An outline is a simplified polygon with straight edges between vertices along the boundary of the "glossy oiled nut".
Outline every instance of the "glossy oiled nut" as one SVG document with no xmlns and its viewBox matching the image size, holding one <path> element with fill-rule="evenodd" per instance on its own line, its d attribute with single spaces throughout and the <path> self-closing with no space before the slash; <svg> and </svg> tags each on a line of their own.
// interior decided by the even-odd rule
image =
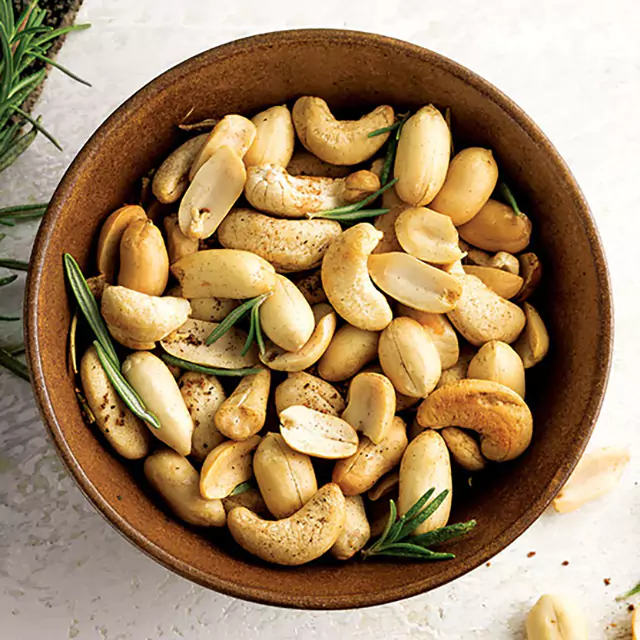
<svg viewBox="0 0 640 640">
<path fill-rule="evenodd" d="M 340 415 L 345 407 L 344 401 L 338 390 L 325 380 L 301 371 L 292 373 L 275 389 L 275 406 L 278 414 L 291 406 L 302 405 L 320 412 L 335 415 Z"/>
<path fill-rule="evenodd" d="M 441 366 L 440 357 L 432 340 L 419 323 L 409 318 L 401 317 L 393 320 L 389 327 L 382 332 L 379 344 L 379 358 L 383 371 L 393 384 L 396 390 L 403 394 L 413 397 L 426 397 L 435 387 L 441 375 Z"/>
<path fill-rule="evenodd" d="M 367 331 L 345 323 L 335 334 L 327 349 L 318 363 L 318 372 L 321 377 L 332 382 L 347 380 L 356 374 L 366 365 L 376 359 L 380 334 L 378 331 Z"/>
<path fill-rule="evenodd" d="M 254 473 L 262 496 L 271 514 L 276 518 L 287 518 L 304 506 L 313 496 L 317 490 L 317 483 L 314 469 L 310 457 L 290 448 L 280 434 L 268 433 L 263 439 L 256 450 L 253 462 Z"/>
<path fill-rule="evenodd" d="M 344 231 L 329 247 L 325 254 L 322 265 L 322 281 L 327 298 L 339 315 L 352 325 L 368 331 L 378 331 L 386 327 L 392 319 L 392 311 L 384 295 L 376 289 L 369 275 L 367 264 L 370 254 L 382 237 L 382 233 L 378 231 L 369 223 L 360 223 Z"/>
<path fill-rule="evenodd" d="M 531 440 L 533 425 L 531 412 L 522 398 L 512 389 L 492 381 L 466 379 L 448 384 L 434 391 L 420 405 L 417 415 L 418 423 L 424 428 L 436 429 L 453 426 L 470 429 L 479 433 L 481 437 L 481 450 L 484 456 L 493 461 L 507 461 L 518 457 L 528 446 Z"/>
<path fill-rule="evenodd" d="M 145 457 L 149 452 L 151 437 L 149 431 L 142 421 L 135 417 L 120 398 L 107 376 L 98 358 L 95 347 L 91 346 L 83 355 L 80 365 L 80 375 L 83 391 L 90 409 L 94 416 L 98 427 L 114 450 L 120 455 L 127 459 L 134 460 Z"/>
<path fill-rule="evenodd" d="M 286 273 L 307 270 L 319 266 L 329 245 L 341 232 L 341 225 L 336 221 L 320 219 L 304 220 L 279 219 L 248 209 L 234 209 L 224 220 L 218 229 L 218 238 L 223 247 L 253 252 L 268 261 L 279 273 Z"/>
<path fill-rule="evenodd" d="M 220 500 L 206 500 L 200 494 L 198 473 L 185 457 L 169 449 L 162 449 L 155 452 L 144 461 L 144 473 L 148 481 L 180 519 L 192 525 L 206 527 L 223 527 L 226 522 L 225 510 Z"/>
<path fill-rule="evenodd" d="M 394 111 L 392 107 L 385 105 L 378 107 L 358 120 L 336 120 L 325 101 L 320 97 L 303 96 L 296 101 L 292 113 L 296 131 L 301 142 L 312 153 L 323 160 L 336 165 L 354 165 L 365 161 L 373 156 L 384 144 L 389 136 L 388 132 L 370 138 L 368 134 L 376 130 L 392 125 L 394 121 Z"/>
<path fill-rule="evenodd" d="M 333 546 L 341 532 L 345 517 L 345 498 L 337 485 L 329 483 L 325 485 L 298 511 L 288 518 L 274 521 L 266 521 L 245 508 L 239 507 L 231 510 L 228 515 L 228 525 L 230 533 L 239 545 L 250 553 L 268 562 L 288 566 L 295 566 L 307 563 L 321 556 Z"/>
<path fill-rule="evenodd" d="M 413 531 L 415 536 L 447 525 L 452 503 L 452 478 L 449 452 L 444 440 L 440 434 L 432 430 L 426 430 L 410 442 L 405 451 L 400 464 L 399 479 L 398 513 L 403 516 L 428 489 L 435 488 L 433 499 L 444 490 L 448 490 L 448 495 L 438 509 Z"/>
<path fill-rule="evenodd" d="M 251 119 L 256 131 L 255 139 L 243 158 L 246 166 L 266 164 L 272 164 L 287 167 L 293 154 L 295 142 L 295 134 L 291 114 L 285 105 L 272 107 L 259 113 Z"/>
<path fill-rule="evenodd" d="M 331 555 L 340 560 L 347 560 L 351 558 L 366 545 L 371 536 L 371 532 L 365 509 L 363 500 L 361 496 L 347 496 L 345 500 L 346 513 L 342 529 L 336 541 L 330 550 Z"/>
</svg>

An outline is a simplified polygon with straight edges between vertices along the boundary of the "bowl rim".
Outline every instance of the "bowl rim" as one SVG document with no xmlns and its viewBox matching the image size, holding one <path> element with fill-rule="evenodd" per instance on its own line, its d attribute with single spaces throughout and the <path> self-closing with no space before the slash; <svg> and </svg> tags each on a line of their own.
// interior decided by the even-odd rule
<svg viewBox="0 0 640 640">
<path fill-rule="evenodd" d="M 96 130 L 75 157 L 55 190 L 35 239 L 27 277 L 24 304 L 26 358 L 38 410 L 60 458 L 82 492 L 108 522 L 132 544 L 166 568 L 189 580 L 223 594 L 262 604 L 301 609 L 349 609 L 383 604 L 422 594 L 428 588 L 419 581 L 393 589 L 382 589 L 362 594 L 332 595 L 330 599 L 311 595 L 301 598 L 285 598 L 275 590 L 266 591 L 227 581 L 200 571 L 165 551 L 132 526 L 111 507 L 80 466 L 67 442 L 53 406 L 44 376 L 40 354 L 40 342 L 37 329 L 38 302 L 46 256 L 52 231 L 82 167 L 100 148 L 102 138 L 138 109 L 143 103 L 162 91 L 162 86 L 185 74 L 190 74 L 223 58 L 231 57 L 247 50 L 327 38 L 347 39 L 363 45 L 388 48 L 427 61 L 464 81 L 506 113 L 551 159 L 560 169 L 560 176 L 574 200 L 590 243 L 600 289 L 602 341 L 598 346 L 599 360 L 603 365 L 592 383 L 595 393 L 591 394 L 584 414 L 590 425 L 581 441 L 572 443 L 576 454 L 557 470 L 552 480 L 511 526 L 467 561 L 452 578 L 436 580 L 435 588 L 455 580 L 486 562 L 513 542 L 539 518 L 575 467 L 590 438 L 604 398 L 611 366 L 613 339 L 613 304 L 610 280 L 603 246 L 587 202 L 565 161 L 542 131 L 524 111 L 496 87 L 469 69 L 438 53 L 402 40 L 373 33 L 342 29 L 292 29 L 249 36 L 226 43 L 200 53 L 176 65 L 150 81 L 119 106 Z"/>
</svg>

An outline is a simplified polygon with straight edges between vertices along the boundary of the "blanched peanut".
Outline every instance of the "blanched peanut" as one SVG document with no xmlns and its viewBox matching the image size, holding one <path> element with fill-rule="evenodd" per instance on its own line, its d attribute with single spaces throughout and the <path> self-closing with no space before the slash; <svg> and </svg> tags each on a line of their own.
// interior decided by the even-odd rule
<svg viewBox="0 0 640 640">
<path fill-rule="evenodd" d="M 295 141 L 295 134 L 291 115 L 287 107 L 283 105 L 269 108 L 259 113 L 251 119 L 256 131 L 255 139 L 243 158 L 246 166 L 265 164 L 272 164 L 286 167 L 289 163 L 293 153 Z"/>
<path fill-rule="evenodd" d="M 370 528 L 364 506 L 364 503 L 361 496 L 350 496 L 345 498 L 346 514 L 342 529 L 336 541 L 330 550 L 331 555 L 340 560 L 347 560 L 351 558 L 366 545 L 371 536 Z"/>
<path fill-rule="evenodd" d="M 456 427 L 447 427 L 440 432 L 445 441 L 453 460 L 464 469 L 468 471 L 480 471 L 486 467 L 487 461 L 482 454 L 478 442 L 471 434 Z"/>
<path fill-rule="evenodd" d="M 182 233 L 179 226 L 177 214 L 173 214 L 164 218 L 164 226 L 167 237 L 167 248 L 170 264 L 176 262 L 185 256 L 197 252 L 199 248 L 199 240 L 189 238 Z"/>
<path fill-rule="evenodd" d="M 482 346 L 470 362 L 468 368 L 467 377 L 494 381 L 509 387 L 524 398 L 525 394 L 525 369 L 521 359 L 514 349 L 504 342 L 496 341 L 490 341 Z"/>
<path fill-rule="evenodd" d="M 266 418 L 267 403 L 269 397 L 271 374 L 268 369 L 263 369 L 260 373 L 244 376 L 232 394 L 221 404 L 215 415 L 215 425 L 221 434 L 238 441 L 245 440 L 260 431 L 264 425 Z"/>
<path fill-rule="evenodd" d="M 317 490 L 317 483 L 314 469 L 309 456 L 300 453 L 290 448 L 280 434 L 268 433 L 260 443 L 254 455 L 253 468 L 260 491 L 271 514 L 278 519 L 289 517 L 301 508 L 313 497 Z"/>
<path fill-rule="evenodd" d="M 513 347 L 522 359 L 525 368 L 530 368 L 540 362 L 547 354 L 549 347 L 549 336 L 543 321 L 539 314 L 533 306 L 526 302 L 524 302 L 524 309 L 526 320 L 525 328 L 522 334 Z"/>
<path fill-rule="evenodd" d="M 508 271 L 495 268 L 479 266 L 464 266 L 465 273 L 476 276 L 487 286 L 500 296 L 506 299 L 511 299 L 520 291 L 523 285 L 523 278 Z"/>
<path fill-rule="evenodd" d="M 346 406 L 339 392 L 329 383 L 322 379 L 301 371 L 289 374 L 287 379 L 282 382 L 275 390 L 275 406 L 278 414 L 291 406 L 302 405 L 320 412 L 335 415 L 340 415 Z"/>
<path fill-rule="evenodd" d="M 393 204 L 383 202 L 383 207 L 391 209 L 386 213 L 375 218 L 374 227 L 383 233 L 383 237 L 373 251 L 373 254 L 396 252 L 404 251 L 397 237 L 395 226 L 396 221 L 403 212 L 411 207 L 405 203 Z M 396 194 L 392 187 L 383 193 L 383 199 L 390 192 Z"/>
<path fill-rule="evenodd" d="M 588 636 L 587 624 L 582 612 L 575 603 L 564 596 L 556 595 L 543 595 L 531 610 L 526 621 L 527 640 L 587 640 Z"/>
<path fill-rule="evenodd" d="M 139 220 L 129 224 L 123 233 L 120 245 L 120 269 L 118 275 L 118 284 L 133 290 L 153 296 L 160 296 L 166 288 L 169 272 L 169 259 L 162 235 L 157 227 L 149 220 Z"/>
<path fill-rule="evenodd" d="M 377 357 L 380 333 L 376 331 L 368 331 L 346 324 L 335 333 L 327 349 L 318 363 L 318 373 L 323 379 L 335 382 L 345 380 L 356 374 L 366 365 Z"/>
</svg>

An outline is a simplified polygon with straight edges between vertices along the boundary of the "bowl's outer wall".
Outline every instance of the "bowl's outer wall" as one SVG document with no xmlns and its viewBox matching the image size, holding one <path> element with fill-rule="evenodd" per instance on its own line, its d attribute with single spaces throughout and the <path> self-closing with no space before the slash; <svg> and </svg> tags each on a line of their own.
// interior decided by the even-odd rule
<svg viewBox="0 0 640 640">
<path fill-rule="evenodd" d="M 95 134 L 72 165 L 56 193 L 36 241 L 26 303 L 29 358 L 38 404 L 64 460 L 85 493 L 121 532 L 162 563 L 197 582 L 232 595 L 281 606 L 339 608 L 371 605 L 421 593 L 462 575 L 506 546 L 537 518 L 569 474 L 587 442 L 604 393 L 611 351 L 611 302 L 604 256 L 586 204 L 562 160 L 533 123 L 501 93 L 463 68 L 429 51 L 377 35 L 317 30 L 269 34 L 232 43 L 197 56 L 161 76 L 129 100 Z M 220 532 L 197 533 L 166 514 L 132 475 L 131 467 L 112 455 L 83 423 L 66 366 L 67 332 L 71 307 L 65 286 L 61 254 L 66 251 L 75 256 L 88 274 L 94 273 L 93 250 L 95 237 L 107 213 L 122 205 L 134 182 L 159 163 L 180 139 L 175 126 L 193 106 L 190 120 L 236 112 L 251 114 L 269 105 L 285 103 L 305 94 L 323 96 L 332 107 L 365 107 L 384 103 L 415 108 L 430 102 L 452 108 L 454 134 L 461 140 L 491 147 L 534 224 L 545 267 L 544 294 L 539 302 L 552 335 L 552 349 L 546 362 L 533 372 L 528 390 L 535 418 L 534 441 L 526 453 L 515 462 L 499 466 L 475 480 L 474 489 L 457 492 L 453 521 L 475 517 L 480 525 L 462 541 L 451 545 L 457 559 L 444 563 L 317 563 L 293 570 L 267 566 L 247 557 L 225 538 L 220 545 L 211 542 Z"/>
</svg>

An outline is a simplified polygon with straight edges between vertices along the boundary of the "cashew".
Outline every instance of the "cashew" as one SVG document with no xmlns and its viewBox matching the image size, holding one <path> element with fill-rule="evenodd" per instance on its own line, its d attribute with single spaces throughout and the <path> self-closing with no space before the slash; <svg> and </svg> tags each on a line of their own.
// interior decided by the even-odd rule
<svg viewBox="0 0 640 640">
<path fill-rule="evenodd" d="M 394 176 L 399 179 L 394 188 L 401 200 L 416 207 L 427 205 L 433 200 L 444 184 L 449 165 L 451 137 L 447 124 L 439 111 L 431 104 L 419 110 L 405 122 L 401 132 L 396 154 L 394 169 Z"/>
<path fill-rule="evenodd" d="M 346 511 L 344 496 L 337 485 L 329 483 L 325 485 L 298 511 L 288 518 L 274 521 L 263 520 L 247 509 L 241 507 L 230 511 L 227 523 L 231 534 L 238 544 L 248 552 L 266 561 L 281 565 L 296 566 L 315 560 L 331 548 L 341 533 Z"/>
<path fill-rule="evenodd" d="M 399 481 L 399 471 L 394 471 L 383 476 L 367 493 L 367 497 L 372 501 L 376 501 L 397 489 Z"/>
<path fill-rule="evenodd" d="M 198 172 L 181 200 L 178 216 L 180 228 L 184 235 L 193 239 L 203 239 L 211 236 L 242 193 L 247 176 L 241 157 L 226 145 L 215 150 Z"/>
<path fill-rule="evenodd" d="M 395 225 L 397 218 L 405 211 L 411 207 L 403 203 L 390 205 L 383 203 L 383 207 L 391 209 L 386 213 L 375 218 L 374 224 L 375 228 L 383 233 L 383 237 L 373 251 L 374 254 L 404 251 L 396 235 Z M 384 192 L 383 197 L 387 195 L 392 189 Z"/>
<path fill-rule="evenodd" d="M 433 341 L 418 322 L 409 318 L 401 317 L 393 320 L 389 327 L 382 332 L 379 344 L 379 360 L 384 372 L 399 392 L 412 397 L 426 397 L 435 387 L 441 375 L 441 364 L 438 352 Z"/>
<path fill-rule="evenodd" d="M 376 331 L 368 331 L 346 324 L 335 333 L 327 349 L 318 363 L 318 374 L 326 380 L 334 382 L 346 380 L 358 373 L 365 365 L 376 359 L 380 334 Z"/>
<path fill-rule="evenodd" d="M 442 370 L 444 370 L 455 365 L 459 358 L 459 347 L 457 335 L 450 323 L 444 314 L 432 313 L 417 310 L 402 304 L 397 305 L 397 315 L 411 318 L 418 322 L 430 336 L 434 343 L 440 357 Z"/>
<path fill-rule="evenodd" d="M 153 296 L 160 296 L 166 287 L 169 274 L 169 261 L 165 244 L 160 231 L 150 220 L 140 220 L 129 223 L 124 232 L 120 244 L 120 267 L 117 281 L 119 285 Z"/>
<path fill-rule="evenodd" d="M 549 336 L 543 321 L 539 314 L 533 306 L 526 302 L 523 305 L 526 318 L 526 324 L 524 330 L 519 338 L 514 345 L 514 348 L 523 361 L 525 369 L 534 366 L 542 360 L 547 355 L 549 347 Z"/>
<path fill-rule="evenodd" d="M 248 167 L 245 189 L 245 197 L 254 208 L 286 218 L 301 218 L 307 215 L 344 206 L 354 195 L 354 190 L 360 190 L 360 199 L 370 193 L 365 190 L 380 183 L 377 179 L 370 179 L 361 174 L 350 180 L 351 176 L 344 178 L 306 177 L 290 175 L 283 167 L 266 164 Z"/>
<path fill-rule="evenodd" d="M 466 340 L 477 347 L 491 340 L 499 340 L 508 344 L 514 342 L 521 332 L 525 324 L 525 315 L 519 307 L 499 296 L 489 288 L 478 278 L 472 275 L 459 276 L 462 287 L 462 294 L 457 303 L 456 307 L 447 314 L 449 319 Z"/>
<path fill-rule="evenodd" d="M 244 161 L 246 166 L 265 164 L 272 164 L 287 167 L 293 155 L 295 140 L 295 134 L 291 114 L 285 105 L 271 107 L 259 113 L 250 120 L 255 126 L 256 134 L 253 143 L 244 156 Z"/>
<path fill-rule="evenodd" d="M 458 234 L 451 218 L 424 207 L 407 208 L 397 217 L 395 224 L 395 232 L 400 245 L 406 252 L 415 257 L 428 262 L 438 264 L 449 264 L 462 258 L 463 254 L 458 245 Z"/>
<path fill-rule="evenodd" d="M 467 374 L 467 378 L 490 380 L 500 383 L 512 389 L 522 397 L 525 398 L 525 372 L 522 360 L 513 348 L 504 342 L 496 341 L 490 341 L 482 346 L 470 362 Z"/>
<path fill-rule="evenodd" d="M 343 178 L 347 176 L 351 173 L 351 168 L 347 166 L 338 166 L 327 163 L 308 151 L 296 151 L 286 168 L 288 173 L 292 176 L 309 176 L 335 178 Z"/>
<path fill-rule="evenodd" d="M 200 495 L 198 473 L 185 457 L 169 449 L 162 449 L 155 452 L 144 461 L 144 474 L 149 482 L 178 517 L 189 524 L 206 527 L 224 527 L 226 520 L 226 515 L 221 500 L 206 500 Z"/>
<path fill-rule="evenodd" d="M 287 352 L 273 344 L 268 345 L 265 354 L 260 356 L 260 360 L 272 370 L 292 372 L 302 371 L 316 363 L 327 349 L 335 332 L 336 324 L 336 315 L 329 305 L 321 303 L 312 307 L 316 323 L 315 328 L 310 338 L 302 348 L 295 352 Z"/>
<path fill-rule="evenodd" d="M 527 640 L 588 640 L 588 630 L 586 621 L 582 612 L 574 602 L 564 596 L 558 595 L 543 595 L 529 613 L 526 622 Z"/>
<path fill-rule="evenodd" d="M 348 404 L 341 417 L 355 429 L 377 444 L 383 440 L 389 432 L 396 410 L 396 403 L 395 390 L 390 380 L 383 375 L 376 373 L 360 373 L 353 378 L 349 387 Z"/>
<path fill-rule="evenodd" d="M 260 306 L 259 313 L 261 328 L 270 340 L 286 351 L 295 352 L 302 348 L 308 341 L 314 331 L 315 323 L 313 312 L 311 307 L 297 287 L 289 280 L 283 276 L 277 274 L 275 287 L 271 294 Z"/>
<path fill-rule="evenodd" d="M 253 122 L 240 115 L 231 114 L 226 116 L 219 121 L 208 135 L 205 141 L 200 148 L 190 168 L 189 175 L 189 180 L 193 182 L 198 172 L 215 153 L 222 147 L 228 147 L 239 159 L 243 158 L 252 145 L 256 137 L 256 127 Z"/>
<path fill-rule="evenodd" d="M 444 501 L 435 512 L 413 531 L 413 535 L 425 533 L 446 525 L 450 514 L 452 499 L 452 476 L 449 452 L 444 440 L 440 434 L 432 430 L 426 430 L 409 443 L 404 453 L 400 464 L 399 479 L 398 514 L 404 515 L 428 489 L 435 488 L 432 499 L 439 495 L 445 488 L 449 492 Z"/>
<path fill-rule="evenodd" d="M 278 414 L 290 407 L 296 405 L 302 405 L 320 412 L 338 416 L 345 409 L 345 403 L 339 392 L 328 382 L 305 372 L 291 373 L 275 390 L 275 406 Z"/>
<path fill-rule="evenodd" d="M 310 457 L 290 448 L 280 434 L 268 433 L 262 440 L 255 453 L 253 462 L 254 472 L 260 491 L 271 514 L 278 519 L 289 517 L 303 507 L 314 495 L 317 491 L 317 483 L 314 469 Z"/>
<path fill-rule="evenodd" d="M 241 353 L 247 337 L 245 332 L 234 327 L 230 329 L 216 341 L 209 345 L 205 345 L 205 340 L 218 325 L 203 321 L 188 319 L 185 323 L 161 341 L 162 348 L 171 355 L 194 363 L 212 367 L 231 369 L 250 367 L 257 363 L 257 349 L 254 344 L 245 355 Z"/>
<path fill-rule="evenodd" d="M 250 252 L 228 249 L 211 249 L 186 256 L 171 266 L 171 271 L 180 283 L 184 297 L 189 298 L 202 298 L 211 297 L 244 299 L 254 297 L 273 290 L 276 283 L 275 269 L 266 260 Z"/>
<path fill-rule="evenodd" d="M 374 486 L 379 479 L 398 465 L 407 446 L 406 425 L 401 418 L 395 417 L 387 435 L 379 444 L 375 444 L 365 436 L 361 438 L 356 452 L 347 458 L 336 462 L 333 472 L 332 481 L 338 484 L 345 495 L 358 495 L 366 492 Z"/>
<path fill-rule="evenodd" d="M 368 160 L 383 146 L 389 136 L 389 132 L 368 138 L 370 132 L 392 125 L 394 121 L 394 112 L 392 107 L 385 105 L 378 107 L 358 120 L 336 120 L 325 101 L 317 97 L 305 96 L 297 99 L 292 111 L 293 120 L 299 139 L 308 150 L 326 162 L 338 165 L 354 165 Z"/>
<path fill-rule="evenodd" d="M 148 295 L 122 286 L 110 286 L 105 289 L 101 301 L 101 313 L 115 338 L 119 341 L 124 337 L 133 342 L 146 343 L 153 343 L 164 338 L 181 326 L 188 319 L 191 308 L 189 302 L 181 298 L 167 296 L 161 297 Z"/>
<path fill-rule="evenodd" d="M 377 286 L 394 299 L 408 306 L 424 311 L 435 313 L 444 313 L 454 308 L 462 293 L 462 287 L 458 277 L 447 273 L 435 267 L 425 263 L 406 253 L 393 252 L 384 254 L 375 254 L 370 256 L 368 262 L 369 274 Z"/>
<path fill-rule="evenodd" d="M 186 371 L 180 377 L 178 383 L 182 396 L 193 421 L 194 427 L 192 437 L 192 446 L 191 455 L 197 462 L 202 462 L 210 451 L 223 442 L 225 438 L 215 426 L 214 417 L 217 410 L 225 399 L 225 393 L 222 386 L 215 376 L 191 371 Z"/>
<path fill-rule="evenodd" d="M 108 283 L 114 282 L 119 263 L 119 255 L 121 239 L 128 226 L 134 222 L 147 221 L 147 215 L 142 207 L 135 205 L 127 205 L 112 212 L 103 224 L 98 240 L 97 251 L 97 264 L 99 273 L 104 275 Z"/>
<path fill-rule="evenodd" d="M 482 470 L 486 467 L 487 461 L 482 454 L 479 444 L 474 437 L 467 432 L 455 427 L 447 427 L 440 432 L 454 461 L 465 470 L 473 472 Z"/>
<path fill-rule="evenodd" d="M 144 457 L 149 453 L 151 437 L 145 425 L 129 410 L 115 390 L 101 365 L 94 347 L 90 346 L 84 354 L 80 364 L 80 375 L 82 386 L 88 405 L 96 420 L 96 424 L 114 450 L 123 457 L 130 460 L 136 460 Z"/>
<path fill-rule="evenodd" d="M 430 208 L 449 217 L 456 226 L 462 225 L 472 219 L 486 203 L 494 190 L 498 179 L 498 166 L 490 150 L 477 147 L 470 147 L 459 152 L 451 161 L 444 184 L 432 202 Z"/>
<path fill-rule="evenodd" d="M 526 248 L 529 243 L 532 229 L 531 221 L 524 213 L 516 214 L 510 206 L 490 198 L 480 211 L 468 222 L 458 228 L 458 232 L 464 240 L 474 246 L 487 251 L 503 251 L 516 254 Z"/>
<path fill-rule="evenodd" d="M 218 239 L 224 248 L 250 251 L 262 257 L 273 265 L 277 272 L 284 273 L 306 270 L 319 266 L 328 247 L 333 240 L 340 235 L 342 230 L 339 222 L 325 219 L 303 220 L 278 219 L 247 209 L 235 209 L 227 216 L 218 229 Z"/>
<path fill-rule="evenodd" d="M 371 532 L 363 501 L 361 496 L 350 496 L 345 499 L 346 514 L 342 529 L 336 541 L 330 550 L 330 554 L 339 560 L 347 560 L 351 558 L 366 545 L 371 536 Z"/>
<path fill-rule="evenodd" d="M 346 177 L 344 183 L 343 199 L 348 203 L 353 203 L 358 202 L 374 192 L 380 189 L 381 186 L 379 178 L 375 173 L 367 170 L 360 170 Z"/>
<path fill-rule="evenodd" d="M 392 321 L 392 311 L 384 295 L 376 289 L 371 280 L 367 266 L 367 261 L 372 251 L 382 237 L 382 233 L 378 231 L 369 223 L 359 223 L 346 230 L 329 246 L 322 263 L 322 281 L 327 298 L 337 312 L 341 316 L 350 324 L 364 330 L 377 331 L 385 328 Z"/>
<path fill-rule="evenodd" d="M 524 281 L 521 290 L 514 299 L 518 302 L 522 302 L 528 299 L 536 289 L 542 277 L 542 265 L 535 253 L 528 252 L 520 255 L 518 259 L 521 273 Z"/>
<path fill-rule="evenodd" d="M 481 437 L 481 450 L 484 456 L 490 460 L 501 462 L 516 458 L 528 447 L 532 436 L 532 415 L 524 400 L 513 390 L 496 382 L 490 381 L 465 379 L 442 387 L 434 391 L 418 408 L 417 421 L 424 428 L 438 429 L 450 426 L 457 426 L 478 432 Z"/>
<path fill-rule="evenodd" d="M 470 266 L 464 266 L 464 273 L 476 276 L 488 287 L 504 299 L 511 299 L 520 291 L 523 284 L 523 279 L 518 275 L 513 274 L 505 270 L 495 268 L 479 266 Z"/>
<path fill-rule="evenodd" d="M 296 405 L 289 407 L 279 414 L 280 422 L 280 432 L 288 446 L 299 452 L 315 457 L 326 459 L 336 459 L 349 457 L 356 451 L 358 444 L 358 435 L 351 425 L 344 420 L 336 416 L 319 412 L 302 405 Z"/>
<path fill-rule="evenodd" d="M 252 453 L 261 441 L 261 436 L 255 435 L 240 442 L 230 441 L 223 442 L 210 451 L 204 461 L 200 476 L 200 494 L 207 499 L 221 499 L 228 496 L 237 485 L 247 481 L 253 477 L 252 458 Z"/>
<path fill-rule="evenodd" d="M 189 184 L 189 170 L 205 141 L 209 135 L 205 133 L 188 140 L 169 155 L 154 174 L 152 184 L 152 191 L 159 202 L 167 204 L 175 202 L 184 194 Z"/>
<path fill-rule="evenodd" d="M 629 451 L 623 449 L 607 447 L 585 454 L 578 463 L 574 471 L 553 501 L 554 509 L 560 513 L 566 513 L 577 509 L 589 501 L 597 499 L 612 490 L 618 483 L 625 467 L 630 459 Z"/>
<path fill-rule="evenodd" d="M 173 214 L 164 218 L 164 224 L 167 240 L 167 248 L 170 264 L 175 263 L 183 257 L 190 254 L 195 253 L 199 250 L 199 241 L 196 239 L 189 238 L 183 234 L 179 226 L 177 214 Z"/>
<path fill-rule="evenodd" d="M 467 253 L 465 260 L 467 264 L 484 267 L 488 267 L 505 271 L 517 276 L 520 275 L 520 266 L 519 259 L 512 254 L 504 251 L 500 251 L 491 256 L 487 253 L 478 249 L 472 248 L 463 241 L 460 241 L 460 248 Z"/>
<path fill-rule="evenodd" d="M 217 428 L 223 435 L 238 441 L 246 440 L 261 430 L 265 423 L 271 380 L 271 372 L 264 368 L 261 372 L 243 377 L 231 395 L 221 404 L 216 413 L 214 421 Z"/>
<path fill-rule="evenodd" d="M 164 362 L 148 351 L 133 352 L 127 357 L 122 365 L 122 374 L 140 397 L 148 410 L 155 414 L 162 426 L 158 429 L 151 429 L 153 435 L 183 456 L 190 455 L 192 443 L 193 422 L 176 381 Z"/>
<path fill-rule="evenodd" d="M 269 517 L 270 513 L 262 496 L 257 488 L 252 488 L 237 494 L 232 494 L 222 499 L 222 503 L 227 514 L 233 509 L 239 507 L 244 507 L 263 517 Z"/>
<path fill-rule="evenodd" d="M 326 302 L 327 298 L 322 285 L 321 274 L 321 270 L 318 269 L 310 273 L 295 281 L 296 286 L 298 287 L 309 304 L 314 305 L 319 303 Z"/>
</svg>

